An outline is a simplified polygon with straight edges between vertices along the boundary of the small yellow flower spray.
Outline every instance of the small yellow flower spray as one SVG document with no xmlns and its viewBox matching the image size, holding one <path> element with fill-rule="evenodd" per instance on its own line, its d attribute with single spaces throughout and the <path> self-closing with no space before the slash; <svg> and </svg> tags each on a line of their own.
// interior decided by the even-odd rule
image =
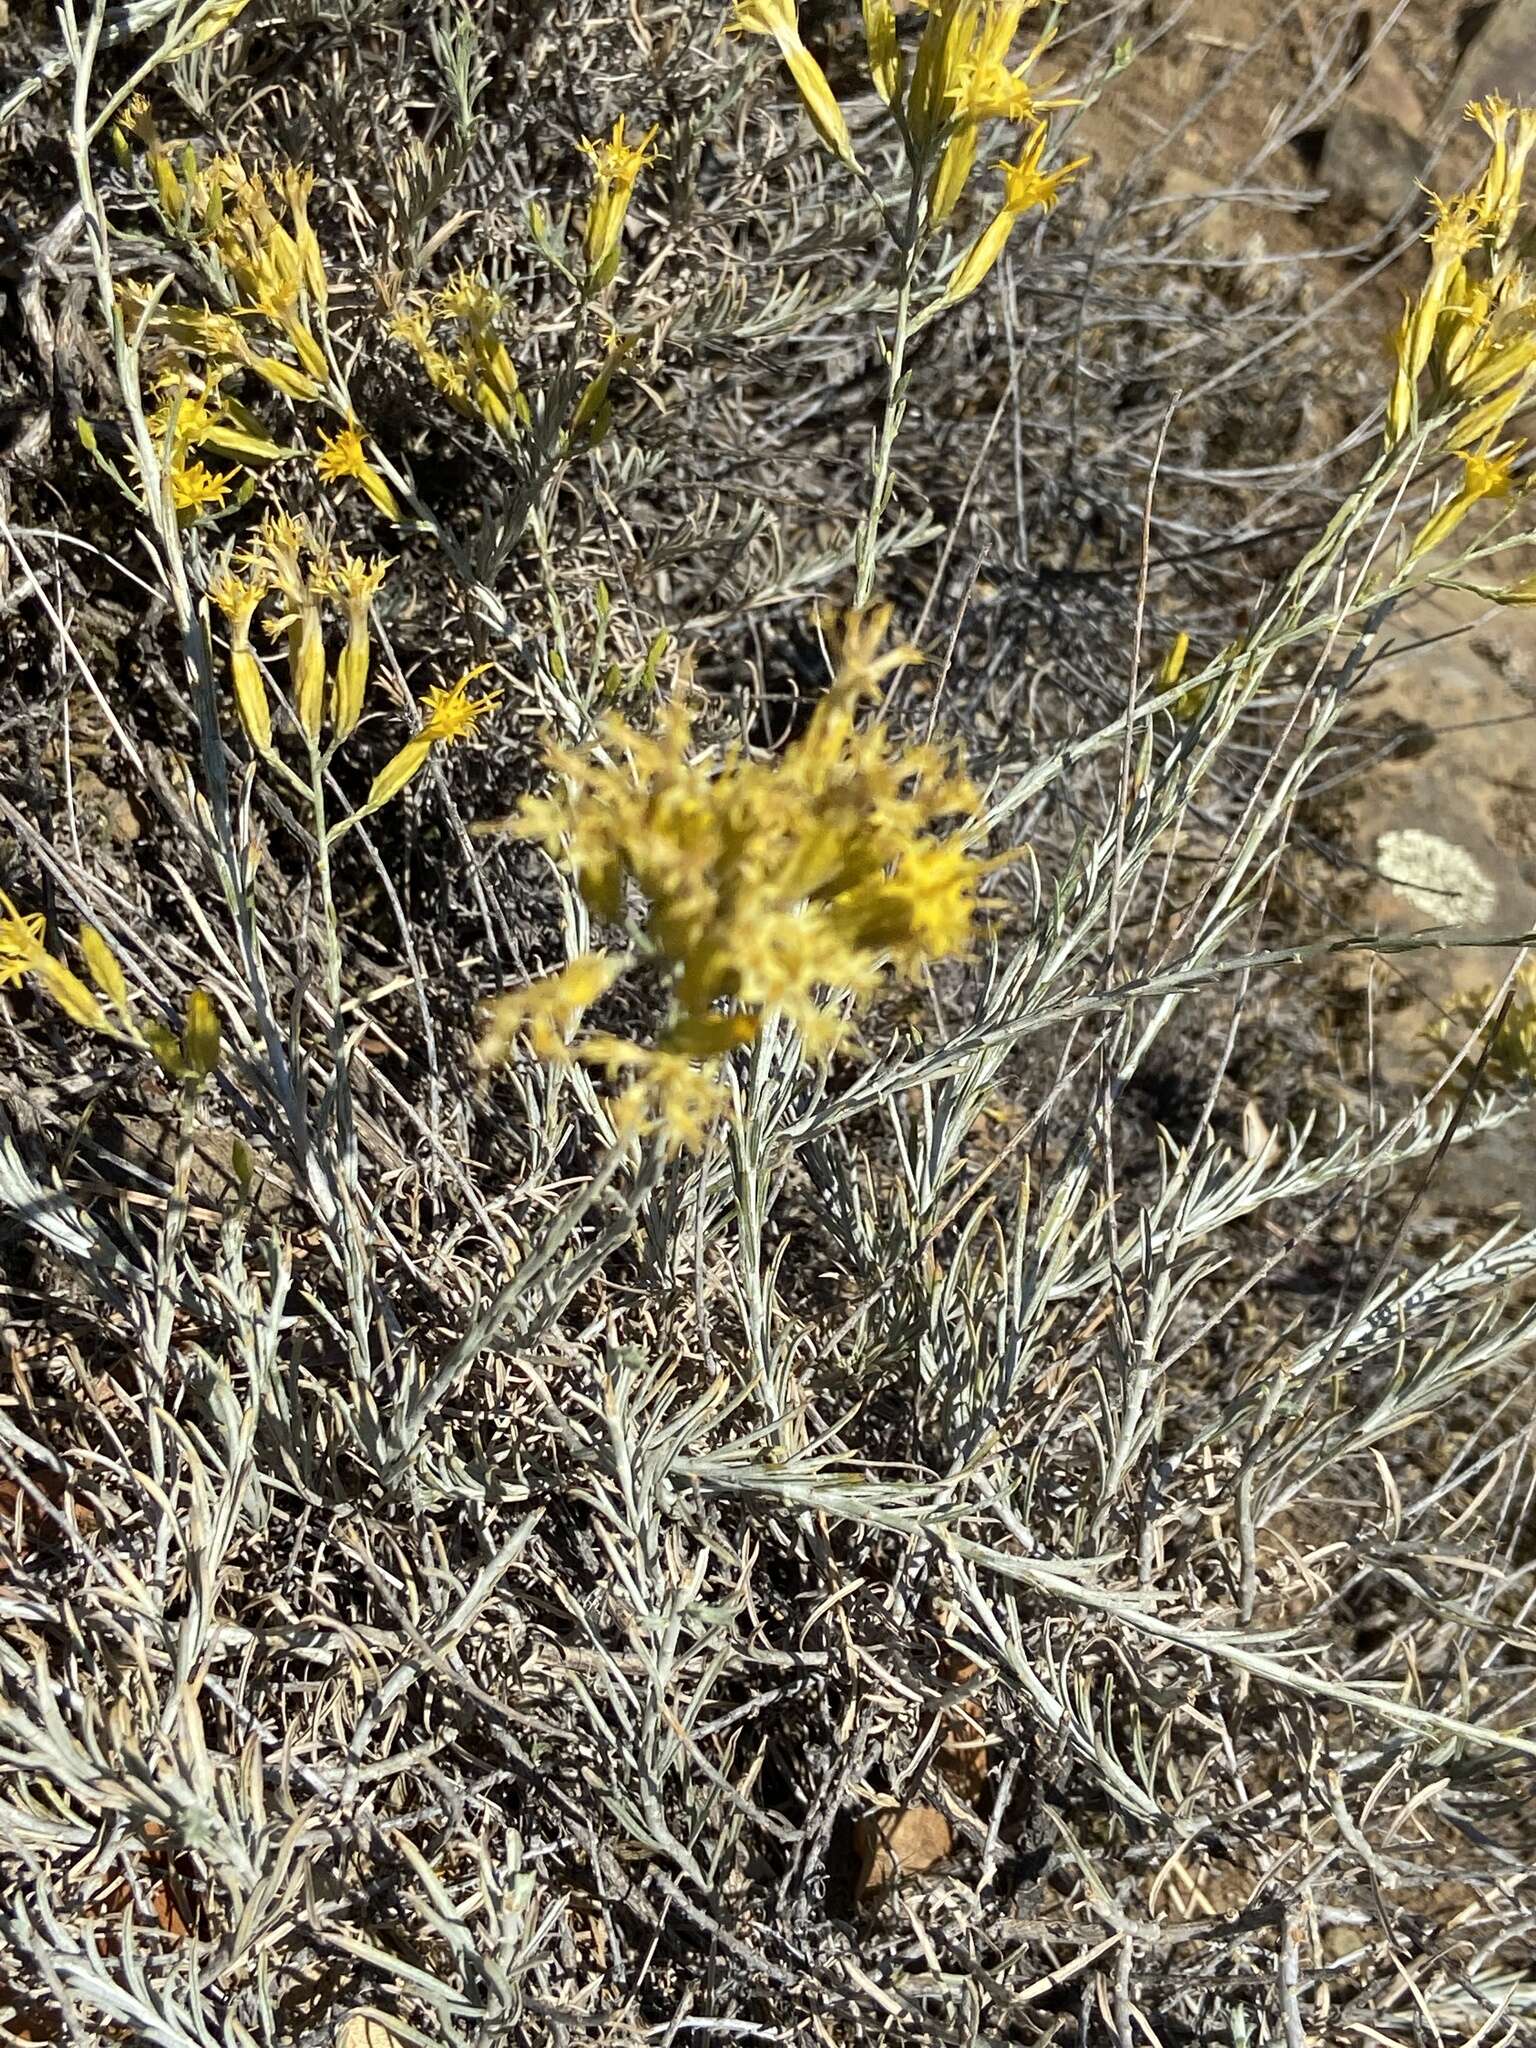
<svg viewBox="0 0 1536 2048">
<path fill-rule="evenodd" d="M 997 166 L 1004 179 L 1004 193 L 999 209 L 952 269 L 939 304 L 947 309 L 969 296 L 984 282 L 1002 255 L 1018 221 L 1035 208 L 1048 212 L 1056 203 L 1063 186 L 1085 158 L 1048 173 L 1040 168 L 1048 137 L 1046 123 L 1037 123 L 1017 162 L 1001 161 Z"/>
<path fill-rule="evenodd" d="M 890 612 L 881 607 L 844 617 L 837 630 L 837 673 L 803 735 L 769 761 L 730 747 L 714 756 L 697 751 L 689 706 L 674 699 L 654 736 L 609 717 L 591 750 L 549 749 L 561 793 L 526 800 L 513 828 L 569 870 L 593 916 L 629 928 L 630 944 L 622 953 L 590 955 L 490 1006 L 479 1052 L 482 1064 L 497 1065 L 522 1041 L 547 1060 L 575 1058 L 627 1081 L 615 1107 L 621 1129 L 661 1133 L 671 1146 L 697 1146 L 723 1100 L 721 1060 L 732 1048 L 753 1043 L 770 1014 L 792 1023 L 813 1058 L 858 1041 L 846 1004 L 869 998 L 887 973 L 909 979 L 970 945 L 985 865 L 975 857 L 976 795 L 968 779 L 935 747 L 898 745 L 880 720 L 861 725 L 859 713 L 892 671 L 918 658 L 910 646 L 885 646 Z M 583 1012 L 640 960 L 661 969 L 671 996 L 667 1025 L 652 1047 L 602 1034 L 571 1044 Z"/>
<path fill-rule="evenodd" d="M 726 32 L 773 40 L 820 141 L 874 197 L 897 257 L 896 302 L 892 332 L 883 345 L 887 368 L 884 412 L 876 443 L 870 501 L 856 540 L 856 604 L 868 604 L 877 575 L 880 522 L 892 495 L 894 450 L 906 408 L 906 356 L 911 337 L 923 324 L 972 295 L 997 265 L 1019 220 L 1033 210 L 1049 211 L 1084 158 L 1047 171 L 1051 112 L 1071 102 L 1041 93 L 1036 71 L 1053 38 L 1046 32 L 1017 60 L 1012 52 L 1024 17 L 1039 0 L 918 0 L 927 16 L 908 75 L 892 0 L 862 0 L 869 80 L 897 130 L 906 163 L 907 193 L 893 202 L 879 194 L 859 161 L 845 115 L 822 68 L 801 37 L 796 0 L 736 0 Z M 996 121 L 1023 127 L 1026 137 L 1018 160 L 998 163 L 1005 183 L 1001 204 L 955 260 L 938 293 L 922 308 L 916 301 L 924 260 L 967 194 L 984 132 Z"/>
<path fill-rule="evenodd" d="M 503 438 L 510 441 L 529 420 L 529 410 L 501 331 L 506 309 L 501 295 L 477 272 L 462 268 L 440 291 L 409 300 L 396 315 L 391 332 L 415 354 L 435 388 L 465 417 L 481 419 Z"/>
<path fill-rule="evenodd" d="M 232 689 L 240 724 L 270 769 L 315 803 L 317 839 L 325 847 L 402 792 L 436 748 L 470 740 L 501 701 L 499 691 L 473 695 L 470 686 L 491 664 L 477 664 L 450 685 L 429 687 L 423 699 L 421 727 L 376 774 L 364 804 L 334 825 L 326 822 L 323 769 L 362 721 L 373 662 L 372 613 L 391 566 L 387 557 L 363 558 L 342 549 L 322 547 L 306 522 L 281 513 L 265 520 L 235 566 L 224 566 L 209 584 L 209 599 L 223 617 L 228 632 Z M 293 708 L 311 767 L 307 779 L 288 768 L 275 744 L 271 705 L 262 665 L 251 640 L 252 620 L 269 600 L 273 608 L 264 621 L 268 635 L 284 640 Z M 327 612 L 340 611 L 344 638 L 332 672 L 326 654 Z"/>
<path fill-rule="evenodd" d="M 280 609 L 265 622 L 269 635 L 285 637 L 291 695 L 301 730 L 310 742 L 318 742 L 323 718 L 327 681 L 321 598 L 326 588 L 327 573 L 313 534 L 303 522 L 280 514 L 264 521 L 242 564 L 276 596 Z"/>
<path fill-rule="evenodd" d="M 1408 299 L 1392 341 L 1393 377 L 1387 401 L 1384 440 L 1388 454 L 1406 444 L 1413 460 L 1427 452 L 1459 464 L 1459 478 L 1407 541 L 1400 557 L 1400 574 L 1422 570 L 1427 559 L 1455 540 L 1462 553 L 1435 572 L 1435 580 L 1462 582 L 1496 603 L 1531 603 L 1536 579 L 1525 577 L 1503 587 L 1468 581 L 1468 566 L 1533 538 L 1520 524 L 1485 523 L 1470 544 L 1462 531 L 1474 511 L 1525 497 L 1531 480 L 1525 439 L 1506 437 L 1506 430 L 1536 399 L 1536 275 L 1527 265 L 1532 233 L 1524 202 L 1528 165 L 1536 143 L 1536 108 L 1515 108 L 1495 94 L 1465 109 L 1489 143 L 1488 159 L 1477 183 L 1449 197 L 1432 193 L 1428 275 L 1418 293 Z"/>
</svg>

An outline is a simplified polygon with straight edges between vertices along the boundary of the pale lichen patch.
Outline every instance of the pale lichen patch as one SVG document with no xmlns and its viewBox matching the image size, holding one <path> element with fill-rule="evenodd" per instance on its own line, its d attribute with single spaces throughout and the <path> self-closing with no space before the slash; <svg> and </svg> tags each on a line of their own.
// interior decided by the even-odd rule
<svg viewBox="0 0 1536 2048">
<path fill-rule="evenodd" d="M 1417 827 L 1381 833 L 1376 846 L 1377 865 L 1382 878 L 1413 907 L 1443 925 L 1478 925 L 1491 920 L 1497 906 L 1498 890 L 1469 852 L 1454 843 Z"/>
</svg>

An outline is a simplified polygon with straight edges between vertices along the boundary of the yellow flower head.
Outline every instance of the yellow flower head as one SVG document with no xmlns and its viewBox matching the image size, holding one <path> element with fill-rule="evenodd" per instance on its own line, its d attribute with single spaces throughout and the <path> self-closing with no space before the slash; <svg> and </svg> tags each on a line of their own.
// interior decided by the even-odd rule
<svg viewBox="0 0 1536 2048">
<path fill-rule="evenodd" d="M 370 559 L 353 555 L 343 549 L 326 563 L 320 582 L 320 588 L 341 600 L 350 614 L 365 611 L 382 586 L 392 559 L 378 554 Z"/>
<path fill-rule="evenodd" d="M 251 619 L 270 588 L 270 563 L 261 559 L 244 578 L 226 566 L 209 583 L 209 599 L 223 613 L 229 629 L 231 676 L 237 711 L 244 730 L 262 754 L 270 751 L 272 740 L 271 717 L 264 676 L 250 639 Z"/>
<path fill-rule="evenodd" d="M 468 686 L 492 665 L 484 662 L 463 673 L 451 686 L 436 686 L 425 692 L 421 704 L 426 716 L 420 729 L 396 753 L 375 776 L 362 816 L 376 810 L 405 788 L 430 758 L 434 748 L 474 737 L 480 724 L 501 702 L 500 691 L 471 698 Z"/>
<path fill-rule="evenodd" d="M 420 736 L 436 743 L 452 744 L 475 736 L 479 724 L 501 704 L 503 694 L 496 690 L 474 698 L 469 693 L 470 684 L 489 669 L 492 664 L 482 663 L 466 671 L 451 686 L 430 688 L 421 699 L 427 715 Z"/>
<path fill-rule="evenodd" d="M 625 117 L 621 115 L 616 121 L 610 138 L 584 141 L 579 145 L 593 165 L 596 178 L 599 182 L 619 187 L 632 188 L 641 169 L 655 160 L 652 145 L 659 128 L 653 125 L 637 144 L 625 140 Z"/>
<path fill-rule="evenodd" d="M 1507 498 L 1514 491 L 1513 470 L 1526 444 L 1522 441 L 1511 444 L 1497 454 L 1485 448 L 1462 456 L 1464 471 L 1462 495 L 1472 501 Z"/>
<path fill-rule="evenodd" d="M 316 580 L 316 587 L 342 603 L 347 617 L 347 639 L 336 665 L 332 705 L 332 728 L 338 740 L 347 738 L 361 717 L 371 661 L 369 610 L 391 563 L 381 555 L 369 561 L 343 550 L 324 565 Z"/>
<path fill-rule="evenodd" d="M 732 17 L 725 31 L 730 34 L 768 36 L 779 42 L 781 49 L 790 42 L 799 40 L 798 8 L 797 0 L 735 0 Z"/>
<path fill-rule="evenodd" d="M 147 147 L 158 146 L 159 138 L 149 99 L 143 92 L 134 92 L 114 116 L 113 128 L 122 135 L 131 137 Z"/>
<path fill-rule="evenodd" d="M 241 637 L 248 638 L 249 623 L 270 587 L 264 564 L 244 576 L 227 566 L 215 574 L 208 586 L 208 594 L 211 601 L 224 615 L 232 630 Z"/>
<path fill-rule="evenodd" d="M 291 609 L 303 601 L 309 586 L 303 557 L 317 553 L 315 537 L 305 520 L 288 514 L 272 514 L 262 521 L 250 543 L 237 559 L 265 589 L 275 587 L 280 591 Z"/>
<path fill-rule="evenodd" d="M 459 321 L 471 326 L 485 326 L 500 318 L 505 310 L 503 296 L 476 270 L 463 266 L 432 296 L 432 308 L 437 317 Z"/>
<path fill-rule="evenodd" d="M 1425 238 L 1430 244 L 1435 264 L 1443 268 L 1464 259 L 1479 247 L 1485 235 L 1487 223 L 1482 202 L 1477 193 L 1463 193 L 1447 198 L 1430 194 L 1434 221 Z"/>
<path fill-rule="evenodd" d="M 520 393 L 517 372 L 497 327 L 506 307 L 502 296 L 476 271 L 462 269 L 426 301 L 419 298 L 406 301 L 392 320 L 391 334 L 412 349 L 434 385 L 463 416 L 482 419 L 500 433 L 510 435 L 527 416 L 527 403 Z M 458 331 L 441 338 L 438 330 L 450 327 Z"/>
<path fill-rule="evenodd" d="M 321 434 L 322 451 L 316 458 L 316 471 L 326 481 L 336 481 L 349 477 L 359 477 L 368 464 L 363 437 L 355 426 L 347 426 L 331 436 Z"/>
<path fill-rule="evenodd" d="M 26 973 L 34 970 L 44 951 L 45 920 L 41 914 L 22 915 L 8 896 L 0 891 L 0 988 L 18 984 Z"/>
<path fill-rule="evenodd" d="M 584 228 L 584 248 L 590 274 L 603 283 L 615 268 L 623 226 L 639 172 L 655 158 L 651 145 L 658 131 L 654 125 L 635 145 L 625 141 L 625 118 L 620 115 L 609 138 L 582 142 L 581 149 L 594 166 L 595 190 Z"/>
<path fill-rule="evenodd" d="M 178 514 L 193 520 L 207 509 L 220 507 L 227 497 L 234 478 L 232 472 L 213 472 L 201 460 L 173 463 L 167 473 L 172 502 Z"/>
<path fill-rule="evenodd" d="M 1080 159 L 1047 174 L 1040 167 L 1048 137 L 1045 122 L 1039 122 L 1016 163 L 1001 161 L 997 166 L 1004 176 L 1004 194 L 1002 204 L 950 273 L 941 304 L 950 307 L 975 292 L 1000 260 L 1018 220 L 1036 205 L 1048 211 L 1056 202 L 1062 186 L 1088 159 Z M 934 205 L 943 204 L 942 192 L 936 187 Z"/>
<path fill-rule="evenodd" d="M 1037 123 L 1016 164 L 1001 160 L 997 167 L 1003 174 L 1005 183 L 1004 210 L 1018 217 L 1036 207 L 1049 211 L 1057 202 L 1062 188 L 1089 160 L 1084 156 L 1050 173 L 1042 172 L 1041 165 L 1049 134 L 1045 123 Z"/>
<path fill-rule="evenodd" d="M 397 523 L 403 523 L 403 514 L 393 491 L 368 457 L 362 433 L 354 422 L 349 424 L 333 435 L 321 437 L 323 447 L 315 459 L 316 473 L 325 481 L 339 481 L 351 477 L 359 482 L 372 503 L 388 518 Z"/>
</svg>

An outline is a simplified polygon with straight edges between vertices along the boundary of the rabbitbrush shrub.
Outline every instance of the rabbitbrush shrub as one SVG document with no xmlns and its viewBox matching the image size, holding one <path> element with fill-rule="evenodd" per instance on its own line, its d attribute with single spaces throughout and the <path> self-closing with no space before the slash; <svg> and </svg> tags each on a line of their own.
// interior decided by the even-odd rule
<svg viewBox="0 0 1536 2048">
<path fill-rule="evenodd" d="M 4 755 L 0 1179 L 7 1295 L 0 1461 L 9 1546 L 0 1659 L 5 2039 L 220 2044 L 1517 2042 L 1530 2016 L 1529 1344 L 1536 1231 L 1423 1236 L 1417 1208 L 1444 1149 L 1524 1113 L 1534 1074 L 1527 968 L 1449 1031 L 1416 1096 L 1327 1085 L 1319 1001 L 1335 953 L 1423 946 L 1353 933 L 1297 884 L 1297 811 L 1348 765 L 1358 684 L 1408 598 L 1433 582 L 1530 602 L 1520 417 L 1536 382 L 1524 170 L 1536 117 L 1486 102 L 1479 182 L 1439 200 L 1370 420 L 1331 463 L 1262 452 L 1330 331 L 1277 277 L 1223 279 L 1178 252 L 1146 191 L 1100 177 L 1081 135 L 1136 79 L 1142 10 L 939 0 L 920 5 L 473 9 L 74 0 L 13 75 L 11 136 L 70 181 L 21 293 L 63 379 L 28 431 L 4 508 L 13 752 Z"/>
</svg>

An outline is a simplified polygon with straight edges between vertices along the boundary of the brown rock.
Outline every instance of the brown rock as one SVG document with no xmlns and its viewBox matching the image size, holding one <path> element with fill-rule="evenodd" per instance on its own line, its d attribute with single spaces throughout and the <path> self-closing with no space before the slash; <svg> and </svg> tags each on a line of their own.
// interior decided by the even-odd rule
<svg viewBox="0 0 1536 2048">
<path fill-rule="evenodd" d="M 1350 917 L 1361 930 L 1401 933 L 1449 923 L 1469 939 L 1536 929 L 1536 622 L 1522 609 L 1495 610 L 1471 593 L 1442 590 L 1418 599 L 1396 619 L 1358 700 L 1359 716 L 1373 725 L 1381 749 L 1351 801 L 1352 850 L 1369 878 Z M 1502 980 L 1512 962 L 1508 947 L 1466 943 L 1373 961 L 1364 954 L 1345 971 L 1362 993 L 1369 984 L 1376 1071 L 1389 1084 L 1421 1088 L 1436 1069 L 1425 1034 L 1469 997 Z M 1482 1214 L 1507 1202 L 1536 1208 L 1529 1162 L 1530 1134 L 1522 1122 L 1451 1151 L 1435 1176 L 1436 1199 L 1449 1214 Z"/>
<path fill-rule="evenodd" d="M 132 801 L 123 791 L 111 788 L 89 769 L 81 769 L 75 777 L 74 790 L 76 802 L 89 825 L 102 839 L 120 845 L 131 845 L 141 836 L 142 826 Z"/>
<path fill-rule="evenodd" d="M 1420 202 L 1419 184 L 1430 158 L 1427 147 L 1404 129 L 1394 116 L 1353 102 L 1340 107 L 1327 132 L 1319 165 L 1319 179 L 1333 201 L 1353 215 L 1384 225 L 1415 209 Z"/>
<path fill-rule="evenodd" d="M 1359 69 L 1334 113 L 1326 133 L 1318 168 L 1320 180 L 1334 201 L 1352 215 L 1385 224 L 1414 209 L 1421 203 L 1418 185 L 1429 164 L 1428 122 L 1418 84 L 1396 41 L 1389 34 L 1372 43 L 1378 27 L 1373 10 L 1364 10 L 1357 21 Z"/>
<path fill-rule="evenodd" d="M 1469 102 L 1497 92 L 1512 103 L 1536 102 L 1536 0 L 1499 0 L 1468 45 L 1455 72 L 1447 97 L 1447 107 L 1452 111 Z"/>
<path fill-rule="evenodd" d="M 906 1807 L 884 1809 L 864 1817 L 856 1826 L 855 1839 L 862 1863 L 856 1891 L 861 1899 L 882 1890 L 904 1877 L 932 1870 L 950 1854 L 953 1838 L 948 1821 L 938 1809 L 922 1803 Z"/>
<path fill-rule="evenodd" d="M 1255 210 L 1229 197 L 1226 189 L 1217 181 L 1189 168 L 1175 167 L 1164 178 L 1162 193 L 1181 229 L 1211 255 L 1226 261 L 1262 262 L 1268 252 L 1262 235 L 1257 230 Z"/>
<path fill-rule="evenodd" d="M 1390 118 L 1408 137 L 1419 140 L 1425 133 L 1427 125 L 1425 108 L 1415 76 L 1401 54 L 1398 45 L 1390 37 L 1382 39 L 1371 51 L 1362 71 L 1349 85 L 1348 102 L 1366 112 Z"/>
</svg>

